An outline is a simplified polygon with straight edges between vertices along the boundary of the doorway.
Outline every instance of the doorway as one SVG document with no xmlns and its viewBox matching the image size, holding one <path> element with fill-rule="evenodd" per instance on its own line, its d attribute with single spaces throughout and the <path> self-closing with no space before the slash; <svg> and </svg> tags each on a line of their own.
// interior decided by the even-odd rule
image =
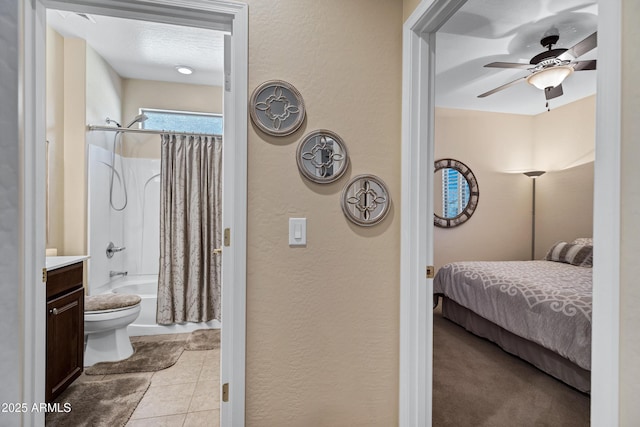
<svg viewBox="0 0 640 427">
<path fill-rule="evenodd" d="M 94 14 L 222 31 L 230 35 L 224 42 L 225 63 L 223 80 L 225 149 L 222 162 L 233 167 L 224 168 L 222 228 L 229 230 L 229 238 L 223 249 L 225 255 L 222 261 L 223 283 L 234 283 L 222 290 L 222 315 L 226 322 L 220 338 L 222 343 L 220 385 L 227 384 L 228 394 L 221 406 L 221 425 L 244 425 L 245 296 L 246 282 L 246 208 L 247 114 L 246 110 L 248 55 L 248 8 L 246 4 L 214 1 L 205 3 L 191 0 L 149 3 L 136 1 L 124 3 L 117 1 L 104 1 L 97 5 L 91 1 L 74 2 L 45 0 L 26 5 L 24 10 L 25 56 L 33 59 L 25 64 L 25 124 L 32 123 L 25 137 L 28 146 L 25 163 L 33 165 L 33 169 L 24 172 L 30 183 L 25 189 L 26 197 L 44 201 L 45 194 L 44 169 L 45 147 L 33 141 L 44 140 L 45 130 L 45 110 L 40 100 L 45 98 L 45 55 L 46 9 L 50 8 L 83 14 Z M 25 402 L 44 402 L 44 358 L 41 350 L 44 346 L 45 328 L 42 317 L 36 316 L 25 328 L 25 354 L 34 354 L 33 359 L 26 362 L 24 390 Z M 39 271 L 44 264 L 45 234 L 45 215 L 43 209 L 35 209 L 35 214 L 25 226 L 25 233 L 34 235 L 32 242 L 25 242 L 25 268 L 29 273 L 27 281 L 31 278 L 35 281 L 34 271 Z M 38 307 L 44 299 L 44 288 L 39 286 L 26 289 L 25 308 Z M 24 414 L 26 424 L 43 425 L 44 414 Z"/>
<path fill-rule="evenodd" d="M 432 284 L 425 273 L 425 260 L 428 266 L 433 264 L 433 196 L 427 192 L 433 185 L 433 164 L 435 85 L 435 32 L 464 4 L 464 0 L 454 1 L 422 1 L 404 25 L 403 48 L 403 76 L 402 211 L 403 229 L 413 231 L 403 235 L 401 246 L 401 266 L 400 417 L 400 426 L 431 425 L 432 403 L 432 319 L 429 313 Z M 620 2 L 601 2 L 599 6 L 598 28 L 599 62 L 597 92 L 606 96 L 598 96 L 596 111 L 596 146 L 594 206 L 594 238 L 599 248 L 596 252 L 593 282 L 594 318 L 592 349 L 592 381 L 591 420 L 594 425 L 615 423 L 618 418 L 617 392 L 618 386 L 618 296 L 619 232 L 620 205 L 617 193 L 621 181 L 617 168 L 620 146 L 620 129 L 619 50 Z M 617 123 L 606 127 L 605 123 Z"/>
</svg>

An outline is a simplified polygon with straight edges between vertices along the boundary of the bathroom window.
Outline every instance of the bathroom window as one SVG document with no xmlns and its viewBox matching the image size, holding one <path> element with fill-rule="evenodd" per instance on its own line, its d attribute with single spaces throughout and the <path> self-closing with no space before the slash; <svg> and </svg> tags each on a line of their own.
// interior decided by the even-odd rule
<svg viewBox="0 0 640 427">
<path fill-rule="evenodd" d="M 149 118 L 140 125 L 144 129 L 162 130 L 178 132 L 187 132 L 223 135 L 223 117 L 219 114 L 169 110 L 146 109 L 139 110 Z"/>
</svg>

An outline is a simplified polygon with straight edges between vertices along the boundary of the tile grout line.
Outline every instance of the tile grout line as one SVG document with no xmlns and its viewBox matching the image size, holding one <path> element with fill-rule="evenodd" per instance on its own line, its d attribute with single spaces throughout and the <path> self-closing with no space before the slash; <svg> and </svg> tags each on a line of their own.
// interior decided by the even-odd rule
<svg viewBox="0 0 640 427">
<path fill-rule="evenodd" d="M 196 391 L 199 378 L 202 371 L 203 367 L 202 365 L 198 374 L 198 378 L 196 379 L 196 383 L 191 397 L 187 406 L 187 412 L 183 421 L 182 426 L 183 427 L 190 427 L 186 425 L 186 424 L 189 412 L 190 412 L 191 404 L 193 401 Z M 204 366 L 204 358 L 203 360 L 203 364 Z"/>
<path fill-rule="evenodd" d="M 196 388 L 197 384 L 197 377 L 194 385 L 193 390 L 189 399 L 189 402 L 186 408 L 185 412 L 181 412 L 177 413 L 160 415 L 153 415 L 146 417 L 136 418 L 136 420 L 141 420 L 153 418 L 164 417 L 168 417 L 178 415 L 185 415 L 184 421 L 185 420 L 195 393 Z M 138 403 L 132 414 L 133 417 L 137 409 L 140 404 L 144 399 L 148 390 L 152 387 L 153 383 L 153 379 L 159 372 L 163 372 L 164 370 L 154 371 L 149 380 L 151 382 L 149 387 Z M 190 384 L 188 383 L 178 383 L 176 384 L 164 384 L 167 385 Z M 176 362 L 177 364 L 184 353 L 184 350 Z M 175 364 L 170 367 L 166 369 L 172 368 Z M 155 387 L 163 387 L 161 385 Z M 200 372 L 202 368 L 202 364 L 200 370 Z M 202 363 L 205 361 L 203 359 Z"/>
<path fill-rule="evenodd" d="M 205 357 L 203 357 L 202 360 L 200 368 L 194 389 L 191 398 L 187 407 L 187 414 L 190 412 L 191 405 L 194 399 L 196 391 L 198 387 L 198 383 L 200 379 L 200 376 L 204 367 L 204 363 Z M 186 421 L 188 414 L 185 418 L 185 423 Z"/>
</svg>

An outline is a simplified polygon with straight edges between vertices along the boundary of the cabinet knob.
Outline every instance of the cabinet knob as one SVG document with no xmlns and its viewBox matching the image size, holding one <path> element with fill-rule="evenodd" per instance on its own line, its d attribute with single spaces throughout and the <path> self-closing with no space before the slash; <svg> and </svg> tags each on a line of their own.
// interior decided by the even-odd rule
<svg viewBox="0 0 640 427">
<path fill-rule="evenodd" d="M 58 309 L 56 308 L 52 308 L 54 309 L 50 310 L 50 313 L 54 314 L 52 315 L 57 315 L 58 313 Z"/>
</svg>

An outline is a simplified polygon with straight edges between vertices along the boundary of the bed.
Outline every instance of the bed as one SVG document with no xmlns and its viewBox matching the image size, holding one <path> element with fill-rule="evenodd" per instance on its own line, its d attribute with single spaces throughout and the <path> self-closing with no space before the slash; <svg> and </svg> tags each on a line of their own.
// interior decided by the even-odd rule
<svg viewBox="0 0 640 427">
<path fill-rule="evenodd" d="M 464 327 L 470 332 L 493 341 L 506 351 L 516 355 L 556 378 L 583 392 L 590 393 L 592 288 L 592 245 L 582 244 L 586 239 L 578 239 L 572 243 L 560 242 L 553 246 L 544 260 L 526 261 L 481 261 L 449 263 L 441 268 L 434 279 L 434 296 L 442 298 L 442 316 Z"/>
</svg>

